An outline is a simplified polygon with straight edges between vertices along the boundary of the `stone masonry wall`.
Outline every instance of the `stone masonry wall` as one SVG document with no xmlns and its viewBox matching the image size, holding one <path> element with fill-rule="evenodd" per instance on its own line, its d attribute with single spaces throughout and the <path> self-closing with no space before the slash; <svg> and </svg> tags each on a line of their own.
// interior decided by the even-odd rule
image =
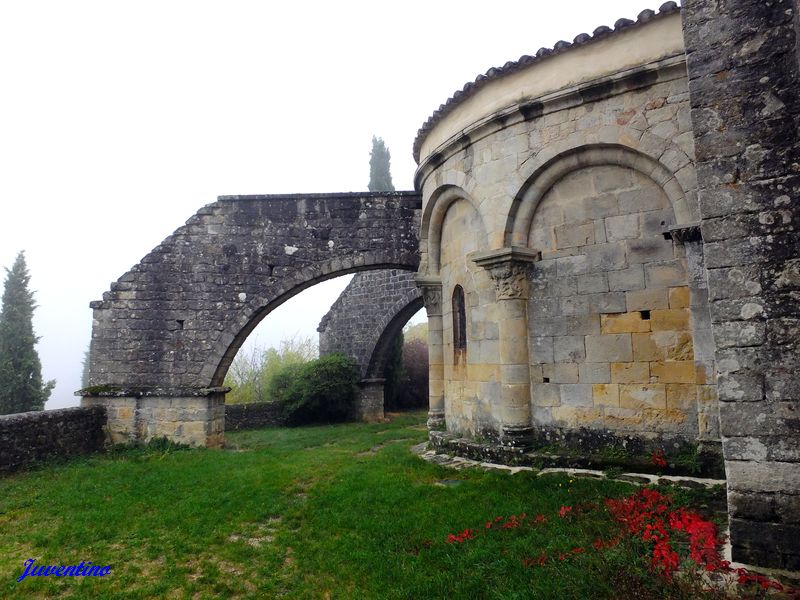
<svg viewBox="0 0 800 600">
<path fill-rule="evenodd" d="M 735 561 L 800 571 L 800 378 L 800 199 L 800 67 L 798 63 L 797 1 L 781 0 L 758 2 L 742 0 L 686 0 L 683 15 L 700 197 L 700 205 L 713 332 L 716 343 L 720 420 L 727 476 L 731 542 Z"/>
<path fill-rule="evenodd" d="M 104 427 L 106 423 L 106 415 L 103 407 L 91 407 L 89 408 L 72 408 L 22 413 L 0 416 L 0 475 L 24 469 L 32 465 L 54 459 L 64 459 L 101 451 L 104 445 Z"/>
<path fill-rule="evenodd" d="M 321 321 L 318 328 L 320 356 L 339 351 L 353 358 L 359 367 L 361 378 L 383 377 L 385 364 L 377 364 L 373 359 L 380 350 L 378 346 L 388 326 L 399 316 L 406 320 L 399 324 L 401 328 L 411 315 L 422 306 L 421 294 L 414 281 L 414 272 L 393 269 L 357 273 Z"/>
<path fill-rule="evenodd" d="M 529 246 L 541 250 L 542 260 L 534 264 L 529 306 L 531 367 L 537 381 L 533 383 L 533 419 L 537 424 L 562 429 L 590 428 L 649 437 L 676 436 L 686 440 L 719 440 L 712 342 L 709 330 L 704 277 L 690 281 L 686 246 L 663 236 L 676 222 L 667 194 L 653 181 L 634 169 L 608 165 L 575 170 L 556 183 L 538 203 L 529 237 Z"/>
<path fill-rule="evenodd" d="M 226 370 L 246 336 L 269 311 L 306 287 L 339 274 L 374 268 L 405 268 L 413 271 L 418 263 L 419 195 L 411 192 L 347 194 L 315 194 L 280 196 L 226 196 L 203 208 L 114 284 L 101 301 L 93 302 L 94 316 L 89 375 L 91 386 L 123 388 L 205 388 L 221 385 Z"/>
<path fill-rule="evenodd" d="M 285 423 L 282 406 L 277 403 L 269 403 L 262 402 L 258 403 L 236 404 L 225 404 L 225 427 L 226 431 L 235 431 L 283 426 Z"/>
</svg>

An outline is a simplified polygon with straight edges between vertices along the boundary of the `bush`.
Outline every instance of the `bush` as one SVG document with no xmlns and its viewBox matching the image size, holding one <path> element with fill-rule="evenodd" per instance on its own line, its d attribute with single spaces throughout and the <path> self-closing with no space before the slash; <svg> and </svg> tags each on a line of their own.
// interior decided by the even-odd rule
<svg viewBox="0 0 800 600">
<path fill-rule="evenodd" d="M 225 385 L 232 388 L 226 396 L 226 404 L 236 404 L 274 401 L 268 391 L 272 380 L 285 366 L 302 364 L 317 357 L 316 343 L 310 338 L 300 338 L 296 336 L 286 340 L 282 340 L 277 348 L 271 347 L 265 350 L 256 346 L 248 350 L 244 348 L 238 353 L 225 379 Z"/>
<path fill-rule="evenodd" d="M 287 424 L 295 425 L 344 421 L 351 416 L 357 392 L 358 373 L 353 359 L 340 354 L 331 354 L 303 364 L 289 364 L 278 370 L 271 379 L 268 389 L 270 399 L 282 403 Z"/>
</svg>

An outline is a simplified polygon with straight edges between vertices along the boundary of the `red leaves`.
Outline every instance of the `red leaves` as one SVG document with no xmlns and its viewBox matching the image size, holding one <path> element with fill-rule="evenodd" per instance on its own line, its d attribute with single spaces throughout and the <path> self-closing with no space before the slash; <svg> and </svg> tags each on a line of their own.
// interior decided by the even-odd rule
<svg viewBox="0 0 800 600">
<path fill-rule="evenodd" d="M 459 534 L 449 534 L 447 537 L 446 542 L 450 544 L 455 543 L 463 543 L 469 540 L 475 539 L 475 534 L 474 530 L 468 528 Z"/>
<path fill-rule="evenodd" d="M 663 450 L 660 449 L 653 452 L 650 457 L 650 460 L 652 464 L 660 468 L 664 468 L 668 466 L 668 463 L 664 454 Z"/>
<path fill-rule="evenodd" d="M 570 513 L 572 512 L 573 508 L 570 506 L 562 506 L 559 511 L 559 517 L 564 518 Z"/>
</svg>

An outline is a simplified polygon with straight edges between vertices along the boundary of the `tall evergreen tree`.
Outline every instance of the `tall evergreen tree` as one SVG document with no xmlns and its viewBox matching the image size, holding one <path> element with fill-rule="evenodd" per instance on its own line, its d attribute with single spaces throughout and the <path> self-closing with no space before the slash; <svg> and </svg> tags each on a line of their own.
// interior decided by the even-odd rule
<svg viewBox="0 0 800 600">
<path fill-rule="evenodd" d="M 7 273 L 0 312 L 0 414 L 6 414 L 37 410 L 42 410 L 56 381 L 42 382 L 40 359 L 34 347 L 38 339 L 34 334 L 32 320 L 33 312 L 36 307 L 33 296 L 33 292 L 28 289 L 30 279 L 23 252 L 19 252 L 13 266 Z"/>
<path fill-rule="evenodd" d="M 380 138 L 373 136 L 372 141 L 372 149 L 370 155 L 370 179 L 368 187 L 369 191 L 381 192 L 386 191 L 395 191 L 392 181 L 390 170 L 390 153 L 383 140 Z"/>
</svg>

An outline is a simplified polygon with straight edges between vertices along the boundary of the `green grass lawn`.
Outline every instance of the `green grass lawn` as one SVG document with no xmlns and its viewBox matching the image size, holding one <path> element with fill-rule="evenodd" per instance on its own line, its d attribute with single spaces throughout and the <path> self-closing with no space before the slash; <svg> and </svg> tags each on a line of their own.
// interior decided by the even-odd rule
<svg viewBox="0 0 800 600">
<path fill-rule="evenodd" d="M 426 463 L 408 451 L 410 446 L 426 439 L 422 412 L 398 416 L 390 424 L 360 424 L 268 430 L 227 434 L 228 450 L 131 449 L 48 467 L 0 480 L 0 598 L 56 597 L 61 598 L 415 598 L 696 598 L 700 588 L 662 581 L 648 570 L 649 560 L 644 543 L 628 541 L 600 551 L 591 548 L 593 540 L 611 538 L 617 530 L 602 507 L 602 499 L 630 494 L 635 488 L 624 483 L 524 473 L 457 471 Z M 112 566 L 108 577 L 29 577 L 17 583 L 28 557 L 43 565 L 70 565 L 85 561 Z M 489 519 L 527 513 L 523 526 L 513 529 L 485 528 Z M 559 508 L 591 503 L 601 507 L 574 518 L 559 518 Z M 447 543 L 447 536 L 473 527 L 476 537 L 464 543 Z M 676 502 L 704 502 L 703 492 L 677 493 Z M 547 555 L 547 563 L 526 566 L 523 561 Z M 535 515 L 543 515 L 548 521 L 535 523 Z"/>
</svg>

